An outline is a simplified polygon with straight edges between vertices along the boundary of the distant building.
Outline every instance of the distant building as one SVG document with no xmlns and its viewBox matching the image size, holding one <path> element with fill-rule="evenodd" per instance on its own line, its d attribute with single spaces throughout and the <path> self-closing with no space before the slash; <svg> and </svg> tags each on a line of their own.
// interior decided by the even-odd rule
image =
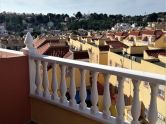
<svg viewBox="0 0 166 124">
<path fill-rule="evenodd" d="M 17 50 L 18 51 L 25 46 L 24 43 L 24 39 L 21 37 L 10 35 L 8 36 L 1 36 L 0 39 L 0 48 L 4 48 L 13 50 Z"/>
<path fill-rule="evenodd" d="M 115 31 L 127 31 L 131 29 L 131 25 L 127 23 L 117 23 L 113 28 L 112 26 L 112 30 Z"/>
<path fill-rule="evenodd" d="M 4 25 L 0 25 L 0 36 L 7 36 L 8 34 L 8 33 Z"/>
<path fill-rule="evenodd" d="M 145 28 L 150 29 L 156 29 L 165 30 L 166 32 L 166 22 L 148 22 L 148 26 Z"/>
</svg>

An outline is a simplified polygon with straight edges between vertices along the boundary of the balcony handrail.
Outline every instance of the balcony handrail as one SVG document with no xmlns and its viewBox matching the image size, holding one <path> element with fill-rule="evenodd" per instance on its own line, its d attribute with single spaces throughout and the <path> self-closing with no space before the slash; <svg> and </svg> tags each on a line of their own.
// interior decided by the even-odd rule
<svg viewBox="0 0 166 124">
<path fill-rule="evenodd" d="M 166 85 L 166 75 L 164 75 L 153 73 L 140 71 L 127 69 L 125 68 L 116 67 L 103 65 L 93 63 L 89 63 L 81 61 L 73 60 L 62 58 L 50 56 L 44 55 L 40 55 L 36 56 L 34 55 L 30 55 L 31 60 L 32 59 L 44 61 L 51 63 L 55 63 L 63 65 L 65 65 L 77 68 L 99 72 L 106 74 L 110 74 L 122 77 L 125 77 L 138 80 L 145 81 L 146 81 L 150 83 L 158 83 L 160 85 Z"/>
<path fill-rule="evenodd" d="M 23 55 L 24 55 L 24 53 L 20 51 L 11 50 L 2 48 L 0 48 L 0 52 L 9 53 L 14 54 L 19 56 L 20 54 L 20 56 Z"/>
<path fill-rule="evenodd" d="M 104 123 L 106 122 L 110 124 L 123 124 L 129 122 L 125 122 L 124 117 L 125 102 L 124 97 L 124 88 L 125 78 L 130 78 L 132 82 L 133 86 L 133 97 L 131 109 L 131 114 L 133 119 L 131 124 L 140 124 L 139 119 L 141 107 L 139 96 L 139 88 L 141 81 L 145 81 L 149 82 L 151 92 L 150 97 L 151 95 L 148 116 L 148 120 L 150 124 L 156 124 L 157 120 L 157 101 L 158 85 L 166 85 L 166 76 L 164 75 L 127 69 L 109 66 L 101 65 L 73 60 L 56 57 L 43 55 L 38 55 L 32 43 L 33 39 L 29 32 L 25 39 L 26 48 L 23 49 L 24 54 L 29 56 L 29 64 L 30 86 L 30 92 L 31 96 L 38 97 L 48 102 L 52 102 L 56 105 L 64 105 L 68 109 L 72 111 L 75 110 L 79 113 L 95 120 L 99 120 Z M 111 117 L 110 109 L 111 103 L 109 82 L 112 75 L 117 76 L 118 87 L 117 100 L 116 99 L 117 117 Z M 102 112 L 99 112 L 98 107 L 98 92 L 97 81 L 99 72 L 103 73 L 104 79 L 103 104 L 102 102 L 103 108 Z M 86 100 L 87 96 L 86 85 L 86 70 L 92 71 L 91 97 L 91 101 L 92 105 L 90 109 L 87 107 Z M 75 98 L 76 94 L 75 75 L 75 68 L 79 69 L 80 73 L 80 88 L 79 90 L 80 102 L 81 103 L 77 104 Z M 67 90 L 66 77 L 66 67 L 70 67 L 70 82 L 69 91 Z M 60 86 L 58 86 L 56 74 L 57 74 L 56 65 L 59 65 L 60 69 Z M 52 68 L 52 80 L 51 83 L 48 79 L 48 63 Z M 70 100 L 68 101 L 66 96 L 67 91 L 70 96 Z M 50 92 L 49 88 L 50 84 L 52 87 L 52 92 Z M 57 94 L 58 90 L 60 91 L 60 95 Z M 44 73 L 41 75 L 41 71 Z M 79 106 L 76 109 L 75 106 Z"/>
</svg>

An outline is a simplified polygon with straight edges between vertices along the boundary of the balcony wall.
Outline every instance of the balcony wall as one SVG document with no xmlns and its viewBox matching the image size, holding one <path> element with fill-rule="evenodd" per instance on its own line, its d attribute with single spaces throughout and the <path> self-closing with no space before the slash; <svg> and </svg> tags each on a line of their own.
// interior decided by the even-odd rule
<svg viewBox="0 0 166 124">
<path fill-rule="evenodd" d="M 0 124 L 23 124 L 30 120 L 30 100 L 28 96 L 29 94 L 29 75 L 27 70 L 29 69 L 28 66 L 28 58 L 27 56 L 23 56 L 15 57 L 13 56 L 18 56 L 11 53 L 9 56 L 8 53 L 2 53 L 6 55 L 5 56 L 5 58 L 4 58 L 0 58 Z M 10 57 L 8 58 L 6 58 L 6 57 Z M 12 54 L 12 59 L 11 57 Z"/>
<path fill-rule="evenodd" d="M 39 124 L 67 124 L 65 123 L 72 124 L 83 124 L 81 123 L 88 124 L 102 124 L 98 122 L 85 117 L 80 115 L 81 114 L 74 113 L 76 112 L 69 111 L 60 107 L 56 106 L 46 102 L 39 100 L 38 100 L 35 98 L 31 98 L 31 116 L 32 120 L 38 123 Z"/>
</svg>

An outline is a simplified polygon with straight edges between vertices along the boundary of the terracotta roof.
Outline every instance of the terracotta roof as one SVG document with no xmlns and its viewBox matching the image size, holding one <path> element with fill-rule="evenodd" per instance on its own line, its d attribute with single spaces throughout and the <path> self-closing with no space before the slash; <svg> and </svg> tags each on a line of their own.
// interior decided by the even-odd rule
<svg viewBox="0 0 166 124">
<path fill-rule="evenodd" d="M 98 36 L 94 36 L 93 35 L 92 40 L 98 40 L 105 37 L 105 35 L 96 35 Z"/>
<path fill-rule="evenodd" d="M 155 30 L 144 30 L 143 29 L 142 34 L 151 35 L 155 35 Z"/>
<path fill-rule="evenodd" d="M 140 31 L 132 31 L 128 34 L 130 35 L 139 36 L 141 36 L 142 32 Z"/>
<path fill-rule="evenodd" d="M 57 45 L 61 45 L 60 44 L 65 46 L 67 43 L 63 41 L 61 41 L 58 39 L 51 39 L 43 37 L 41 38 L 39 38 L 34 41 L 34 47 L 37 48 L 38 48 L 47 43 L 53 43 Z"/>
<path fill-rule="evenodd" d="M 69 46 L 57 46 L 53 44 L 49 43 L 47 43 L 41 47 L 37 49 L 37 52 L 40 54 L 48 55 L 52 56 L 61 57 L 61 58 L 65 56 L 64 55 L 68 52 L 69 52 Z"/>
<path fill-rule="evenodd" d="M 142 34 L 149 35 L 155 35 L 156 37 L 157 38 L 161 37 L 164 33 L 163 34 L 162 30 L 144 30 L 143 29 Z"/>
<path fill-rule="evenodd" d="M 92 38 L 92 36 L 82 36 L 82 38 Z"/>
<path fill-rule="evenodd" d="M 66 58 L 73 54 L 70 50 L 69 52 L 66 53 L 63 58 Z"/>
<path fill-rule="evenodd" d="M 106 41 L 106 42 L 110 47 L 111 48 L 116 48 L 114 49 L 121 48 L 128 48 L 128 46 L 123 43 L 119 41 Z"/>
<path fill-rule="evenodd" d="M 45 42 L 46 39 L 44 38 L 38 38 L 34 40 L 34 44 L 33 42 L 35 48 L 38 48 L 41 44 Z"/>
<path fill-rule="evenodd" d="M 124 36 L 124 37 L 128 36 L 128 33 L 126 32 L 116 32 L 115 35 L 118 36 Z"/>
<path fill-rule="evenodd" d="M 114 37 L 115 35 L 115 33 L 111 32 L 113 33 L 107 33 L 107 37 L 108 36 Z"/>
<path fill-rule="evenodd" d="M 89 56 L 88 51 L 73 51 L 73 59 L 89 59 Z"/>
<path fill-rule="evenodd" d="M 157 49 L 153 50 L 146 50 L 146 53 L 150 56 L 154 56 L 152 57 L 158 58 L 158 55 L 161 55 L 166 56 L 166 50 L 164 49 Z"/>
<path fill-rule="evenodd" d="M 109 45 L 100 45 L 99 48 L 100 51 L 109 51 Z"/>
</svg>

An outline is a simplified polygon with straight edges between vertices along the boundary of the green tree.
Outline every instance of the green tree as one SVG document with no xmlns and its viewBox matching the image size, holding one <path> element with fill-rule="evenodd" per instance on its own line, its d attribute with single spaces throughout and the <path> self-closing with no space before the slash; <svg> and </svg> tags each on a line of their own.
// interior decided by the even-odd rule
<svg viewBox="0 0 166 124">
<path fill-rule="evenodd" d="M 82 18 L 83 16 L 81 12 L 80 11 L 76 13 L 75 17 L 78 19 Z"/>
</svg>

